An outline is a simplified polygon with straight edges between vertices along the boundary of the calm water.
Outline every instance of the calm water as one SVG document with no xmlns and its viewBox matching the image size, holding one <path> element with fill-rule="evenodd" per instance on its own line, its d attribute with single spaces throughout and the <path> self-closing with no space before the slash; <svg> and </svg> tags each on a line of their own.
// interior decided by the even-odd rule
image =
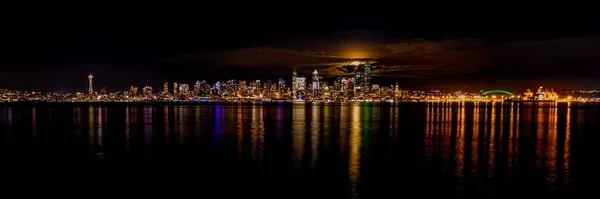
<svg viewBox="0 0 600 199">
<path fill-rule="evenodd" d="M 499 103 L 475 104 L 424 103 L 392 105 L 354 104 L 339 105 L 258 104 L 233 105 L 228 104 L 182 105 L 0 105 L 0 156 L 3 166 L 3 181 L 10 181 L 10 187 L 77 191 L 114 194 L 121 193 L 142 194 L 165 193 L 212 197 L 245 196 L 272 196 L 288 198 L 326 197 L 345 198 L 379 198 L 401 196 L 482 196 L 494 195 L 511 197 L 524 194 L 539 196 L 551 194 L 573 194 L 587 192 L 595 182 L 591 176 L 596 170 L 595 147 L 590 136 L 600 131 L 598 107 L 577 108 L 564 105 L 556 107 L 532 107 L 503 105 Z"/>
</svg>

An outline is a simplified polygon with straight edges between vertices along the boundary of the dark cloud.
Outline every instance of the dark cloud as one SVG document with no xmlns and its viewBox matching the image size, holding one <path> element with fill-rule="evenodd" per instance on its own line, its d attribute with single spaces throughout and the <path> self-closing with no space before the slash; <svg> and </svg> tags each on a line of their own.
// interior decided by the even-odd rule
<svg viewBox="0 0 600 199">
<path fill-rule="evenodd" d="M 240 71 L 277 75 L 287 76 L 293 68 L 303 72 L 309 72 L 316 69 L 322 74 L 330 77 L 350 74 L 354 72 L 352 67 L 347 65 L 355 58 L 347 55 L 353 51 L 357 54 L 375 54 L 370 52 L 376 51 L 378 56 L 372 57 L 373 75 L 385 79 L 395 79 L 401 81 L 422 81 L 447 80 L 454 79 L 458 81 L 473 82 L 488 82 L 492 79 L 499 80 L 511 80 L 527 78 L 533 81 L 557 80 L 563 80 L 575 77 L 581 79 L 597 77 L 596 68 L 600 62 L 593 56 L 600 51 L 600 38 L 591 37 L 587 38 L 564 38 L 534 41 L 489 42 L 483 39 L 473 38 L 452 38 L 436 41 L 421 39 L 406 40 L 393 43 L 351 42 L 346 46 L 349 50 L 344 51 L 344 46 L 339 43 L 322 43 L 320 49 L 318 44 L 311 43 L 313 48 L 304 48 L 300 49 L 267 47 L 237 49 L 228 51 L 182 55 L 167 59 L 166 63 L 196 67 L 204 65 L 215 67 L 215 71 L 235 68 Z M 360 52 L 360 46 L 365 48 L 367 52 Z"/>
<path fill-rule="evenodd" d="M 304 50 L 284 49 L 268 47 L 257 47 L 251 48 L 236 49 L 228 51 L 204 53 L 191 53 L 173 57 L 164 60 L 169 63 L 180 64 L 184 65 L 211 64 L 212 67 L 257 67 L 264 68 L 283 67 L 292 68 L 300 66 L 328 65 L 348 61 L 346 58 L 330 56 L 323 52 Z"/>
</svg>

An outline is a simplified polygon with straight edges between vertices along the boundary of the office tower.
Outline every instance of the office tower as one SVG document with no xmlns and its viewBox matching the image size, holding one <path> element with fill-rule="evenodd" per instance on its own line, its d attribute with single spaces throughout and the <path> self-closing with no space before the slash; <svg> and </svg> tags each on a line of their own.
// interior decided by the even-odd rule
<svg viewBox="0 0 600 199">
<path fill-rule="evenodd" d="M 194 95 L 200 95 L 200 93 L 202 85 L 201 81 L 197 81 L 194 86 Z"/>
<path fill-rule="evenodd" d="M 319 78 L 318 73 L 316 69 L 312 74 L 312 85 L 313 97 L 318 98 L 320 94 L 319 92 L 320 88 L 320 76 Z"/>
<path fill-rule="evenodd" d="M 169 88 L 168 81 L 165 81 L 163 87 L 163 95 L 168 95 L 169 91 L 168 93 Z"/>
<path fill-rule="evenodd" d="M 297 88 L 296 82 L 297 74 L 295 70 L 294 69 L 292 76 L 292 95 L 295 96 L 296 96 L 296 93 L 298 89 Z"/>
<path fill-rule="evenodd" d="M 362 85 L 365 89 L 369 89 L 371 81 L 371 66 L 368 61 L 363 65 L 363 71 L 362 69 L 363 74 L 361 75 L 362 77 Z"/>
<path fill-rule="evenodd" d="M 138 91 L 138 87 L 136 87 L 132 85 L 130 88 L 130 92 L 134 95 L 137 95 Z"/>
<path fill-rule="evenodd" d="M 173 94 L 176 95 L 178 94 L 178 91 L 179 87 L 177 82 L 174 82 L 173 87 Z"/>
<path fill-rule="evenodd" d="M 302 91 L 306 89 L 306 78 L 304 77 L 296 77 L 296 86 L 295 84 L 297 91 Z"/>
<path fill-rule="evenodd" d="M 148 86 L 145 86 L 142 91 L 143 95 L 152 95 L 152 87 Z"/>
<path fill-rule="evenodd" d="M 187 84 L 180 84 L 179 87 L 179 93 L 186 94 L 190 93 L 189 92 L 189 85 Z"/>
</svg>

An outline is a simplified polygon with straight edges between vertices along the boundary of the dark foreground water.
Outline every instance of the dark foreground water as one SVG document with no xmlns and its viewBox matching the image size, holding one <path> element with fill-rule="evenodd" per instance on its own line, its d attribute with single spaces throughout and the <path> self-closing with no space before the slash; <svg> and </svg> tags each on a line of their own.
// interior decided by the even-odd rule
<svg viewBox="0 0 600 199">
<path fill-rule="evenodd" d="M 34 194 L 84 197 L 101 194 L 117 198 L 126 194 L 166 197 L 180 196 L 205 198 L 270 196 L 284 198 L 368 198 L 486 196 L 516 197 L 529 196 L 575 196 L 590 192 L 597 182 L 593 176 L 597 169 L 597 142 L 591 136 L 600 132 L 599 109 L 594 107 L 538 107 L 495 104 L 408 103 L 397 105 L 358 104 L 330 105 L 266 104 L 142 105 L 112 104 L 106 105 L 90 104 L 0 105 L 0 168 L 3 190 L 27 194 Z"/>
</svg>

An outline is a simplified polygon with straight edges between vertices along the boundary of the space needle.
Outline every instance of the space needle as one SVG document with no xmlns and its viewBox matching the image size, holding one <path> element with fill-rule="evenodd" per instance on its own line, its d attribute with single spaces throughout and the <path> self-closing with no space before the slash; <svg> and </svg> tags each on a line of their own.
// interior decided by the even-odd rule
<svg viewBox="0 0 600 199">
<path fill-rule="evenodd" d="M 93 89 L 92 85 L 93 81 L 93 77 L 91 73 L 90 73 L 88 77 L 89 83 L 89 93 L 93 93 Z"/>
</svg>

